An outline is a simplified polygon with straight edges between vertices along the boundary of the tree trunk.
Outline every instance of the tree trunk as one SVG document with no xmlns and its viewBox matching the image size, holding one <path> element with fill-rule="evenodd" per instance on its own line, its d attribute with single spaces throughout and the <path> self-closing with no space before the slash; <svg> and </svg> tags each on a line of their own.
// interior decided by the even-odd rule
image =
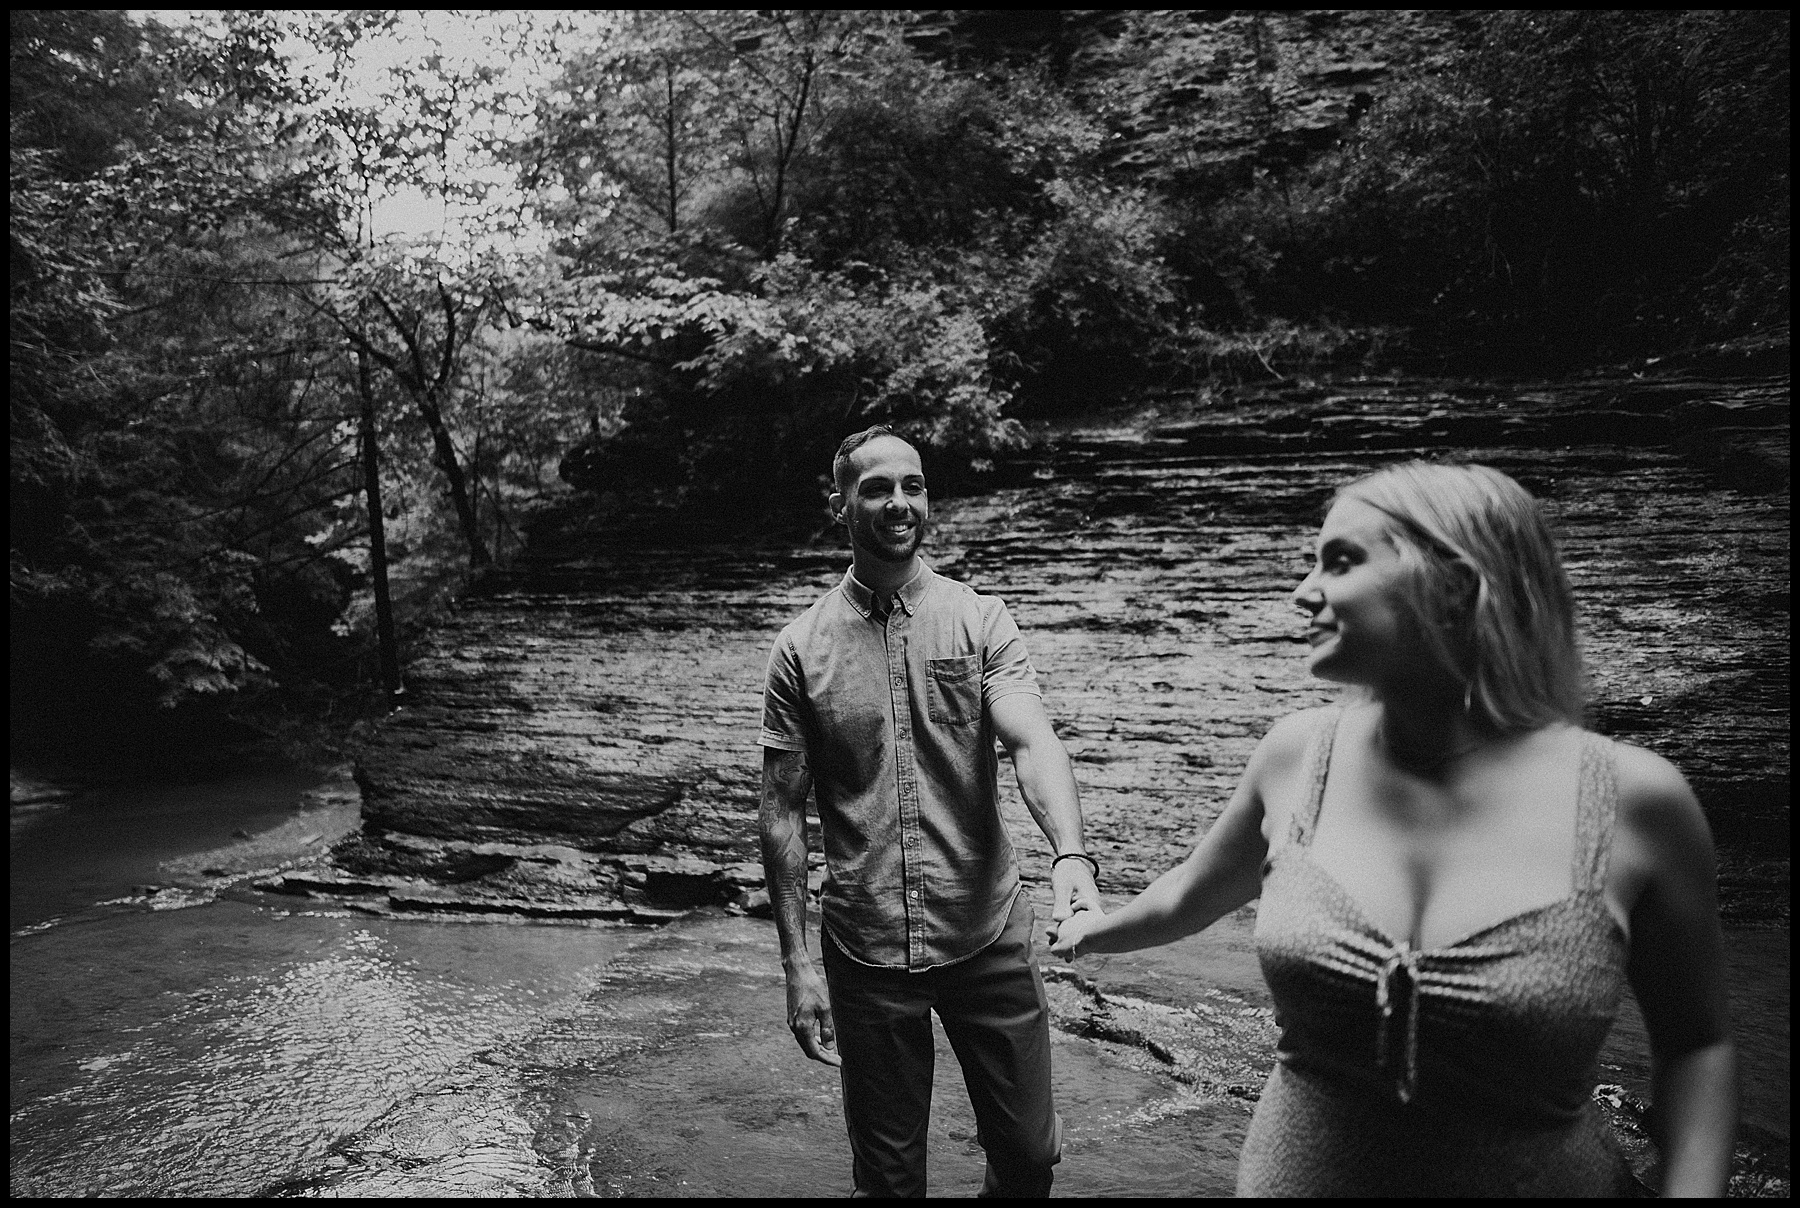
<svg viewBox="0 0 1800 1208">
<path fill-rule="evenodd" d="M 476 515 L 451 438 L 435 400 L 427 393 L 419 395 L 417 410 L 432 433 L 437 462 L 447 478 L 453 503 L 469 549 L 471 567 L 478 570 L 490 567 L 492 560 L 479 534 Z"/>
<path fill-rule="evenodd" d="M 387 699 L 391 703 L 401 690 L 398 650 L 389 586 L 383 510 L 379 476 L 379 455 L 373 391 L 366 350 L 359 348 L 357 355 L 358 383 L 361 397 L 360 435 L 367 508 L 370 519 L 371 576 L 374 596 L 381 682 Z"/>
<path fill-rule="evenodd" d="M 677 202 L 678 193 L 677 156 L 677 123 L 675 111 L 675 97 L 673 85 L 673 63 L 665 58 L 664 64 L 666 87 L 665 165 L 667 177 L 668 199 L 667 224 L 671 235 L 676 234 L 678 217 Z"/>
<path fill-rule="evenodd" d="M 500 469 L 497 465 L 493 480 L 486 488 L 489 495 L 496 528 L 494 556 L 497 562 L 503 559 L 503 544 L 505 533 L 512 527 L 504 512 L 501 496 L 501 478 Z"/>
</svg>

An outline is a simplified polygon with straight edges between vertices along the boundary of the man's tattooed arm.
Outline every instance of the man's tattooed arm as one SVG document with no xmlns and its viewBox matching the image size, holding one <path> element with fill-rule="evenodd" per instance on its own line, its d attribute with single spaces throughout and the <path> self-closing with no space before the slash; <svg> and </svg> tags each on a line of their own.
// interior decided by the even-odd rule
<svg viewBox="0 0 1800 1208">
<path fill-rule="evenodd" d="M 779 933 L 784 963 L 790 962 L 796 954 L 805 956 L 805 914 L 807 883 L 806 802 L 812 788 L 812 777 L 804 752 L 765 748 L 759 830 L 766 884 Z"/>
<path fill-rule="evenodd" d="M 806 802 L 814 783 L 804 753 L 765 748 L 759 830 L 767 888 L 778 932 L 787 987 L 788 1022 L 799 1044 L 810 1058 L 832 1065 L 839 1064 L 828 991 L 806 947 L 805 928 L 807 897 Z"/>
</svg>

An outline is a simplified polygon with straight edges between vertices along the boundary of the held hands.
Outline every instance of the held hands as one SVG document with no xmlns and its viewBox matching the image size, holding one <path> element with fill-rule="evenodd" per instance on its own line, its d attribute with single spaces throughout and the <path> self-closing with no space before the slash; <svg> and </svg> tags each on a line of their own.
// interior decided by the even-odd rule
<svg viewBox="0 0 1800 1208">
<path fill-rule="evenodd" d="M 1091 923 L 1103 917 L 1102 907 L 1091 866 L 1086 859 L 1071 858 L 1054 861 L 1051 869 L 1054 903 L 1052 921 L 1047 925 L 1045 939 L 1055 955 L 1067 961 L 1074 958 L 1075 939 L 1066 940 L 1062 937 L 1085 933 Z"/>
<path fill-rule="evenodd" d="M 841 1066 L 841 1058 L 835 1047 L 835 1030 L 826 985 L 809 962 L 806 967 L 790 969 L 786 980 L 788 1021 L 798 1043 L 809 1058 L 830 1066 Z"/>
<path fill-rule="evenodd" d="M 1080 910 L 1100 911 L 1102 907 L 1091 867 L 1085 859 L 1070 858 L 1056 861 L 1051 870 L 1054 903 L 1052 919 L 1059 923 Z"/>
<path fill-rule="evenodd" d="M 1084 908 L 1057 923 L 1052 923 L 1048 928 L 1047 940 L 1054 956 L 1071 963 L 1082 951 L 1081 946 L 1091 929 L 1106 917 L 1098 908 Z"/>
</svg>

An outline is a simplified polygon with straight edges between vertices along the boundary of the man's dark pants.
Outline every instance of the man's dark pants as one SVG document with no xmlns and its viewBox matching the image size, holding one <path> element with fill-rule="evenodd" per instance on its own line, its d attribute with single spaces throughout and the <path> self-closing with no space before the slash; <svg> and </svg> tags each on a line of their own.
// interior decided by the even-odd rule
<svg viewBox="0 0 1800 1208">
<path fill-rule="evenodd" d="M 934 1061 L 930 1011 L 936 1010 L 964 1073 L 988 1166 L 982 1196 L 1047 1196 L 1061 1149 L 1061 1126 L 1052 1107 L 1047 999 L 1031 952 L 1033 913 L 1030 902 L 1020 893 L 999 938 L 965 961 L 917 973 L 861 965 L 844 955 L 826 934 L 823 951 L 841 1067 L 845 1113 L 852 1149 L 857 1196 L 923 1196 L 926 1191 L 926 1144 Z"/>
</svg>

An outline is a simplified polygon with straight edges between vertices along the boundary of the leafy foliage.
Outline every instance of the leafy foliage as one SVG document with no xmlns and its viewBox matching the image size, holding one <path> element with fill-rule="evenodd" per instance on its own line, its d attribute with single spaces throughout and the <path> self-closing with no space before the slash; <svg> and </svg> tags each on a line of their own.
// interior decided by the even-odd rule
<svg viewBox="0 0 1800 1208">
<path fill-rule="evenodd" d="M 1187 261 L 1210 271 L 1216 308 L 1244 322 L 1272 313 L 1299 322 L 1326 316 L 1411 326 L 1445 344 L 1505 338 L 1517 345 L 1590 357 L 1641 352 L 1702 330 L 1720 336 L 1785 319 L 1788 104 L 1786 14 L 1770 11 L 1559 11 L 1475 13 L 1469 48 L 1438 71 L 1409 74 L 1384 91 L 1341 146 L 1297 168 L 1272 167 L 1184 219 Z"/>
<path fill-rule="evenodd" d="M 374 528 L 363 470 L 373 455 L 396 590 L 410 610 L 519 550 L 533 509 L 566 485 L 702 509 L 811 507 L 835 441 L 875 421 L 896 425 L 925 449 L 935 487 L 972 485 L 1025 442 L 1033 413 L 1083 409 L 1154 386 L 1390 348 L 1479 347 L 1520 358 L 1617 356 L 1785 324 L 1788 304 L 1788 28 L 1785 11 L 1043 10 L 645 10 L 482 19 L 473 55 L 444 44 L 421 13 L 231 11 L 178 30 L 116 12 L 21 10 L 11 14 L 11 594 L 15 733 L 44 737 L 123 719 L 219 719 L 309 698 L 323 711 L 368 678 Z M 413 238 L 382 235 L 377 210 L 396 191 L 425 199 L 456 221 Z M 412 50 L 358 97 L 348 86 L 374 43 L 404 33 Z M 556 74 L 536 81 L 509 69 L 542 61 Z"/>
<path fill-rule="evenodd" d="M 319 116 L 320 86 L 294 74 L 278 50 L 288 28 L 271 16 L 236 14 L 208 33 L 141 28 L 113 15 L 15 13 L 13 109 L 11 607 L 15 735 L 29 742 L 83 741 L 98 724 L 156 747 L 169 733 L 217 729 L 281 682 L 287 703 L 349 691 L 362 675 L 362 639 L 339 623 L 367 568 L 356 418 L 358 354 L 376 357 L 380 438 L 393 487 L 464 468 L 447 428 L 462 418 L 458 393 L 472 340 L 492 313 L 489 261 L 371 245 L 361 223 L 376 179 L 396 180 L 405 164 L 389 148 L 423 159 L 432 148 L 420 132 L 465 120 L 438 90 L 413 80 L 412 105 L 384 126 L 341 107 Z M 357 14 L 314 27 L 326 48 L 349 49 L 380 18 Z M 463 495 L 466 545 L 486 552 L 473 502 Z"/>
<path fill-rule="evenodd" d="M 942 485 L 982 471 L 1026 441 L 1009 409 L 1021 385 L 1055 382 L 1086 401 L 1129 390 L 1173 298 L 1159 257 L 1159 206 L 1145 192 L 1099 180 L 1091 162 L 1104 133 L 1037 77 L 986 85 L 919 58 L 905 43 L 896 13 L 639 13 L 599 52 L 574 55 L 518 154 L 544 214 L 563 234 L 553 280 L 536 294 L 547 329 L 560 322 L 574 344 L 652 369 L 652 379 L 614 432 L 593 437 L 564 463 L 571 483 L 614 487 L 673 474 L 687 498 L 728 494 L 745 474 L 775 485 L 770 499 L 809 495 L 838 438 L 873 422 L 892 422 L 922 444 Z"/>
</svg>

